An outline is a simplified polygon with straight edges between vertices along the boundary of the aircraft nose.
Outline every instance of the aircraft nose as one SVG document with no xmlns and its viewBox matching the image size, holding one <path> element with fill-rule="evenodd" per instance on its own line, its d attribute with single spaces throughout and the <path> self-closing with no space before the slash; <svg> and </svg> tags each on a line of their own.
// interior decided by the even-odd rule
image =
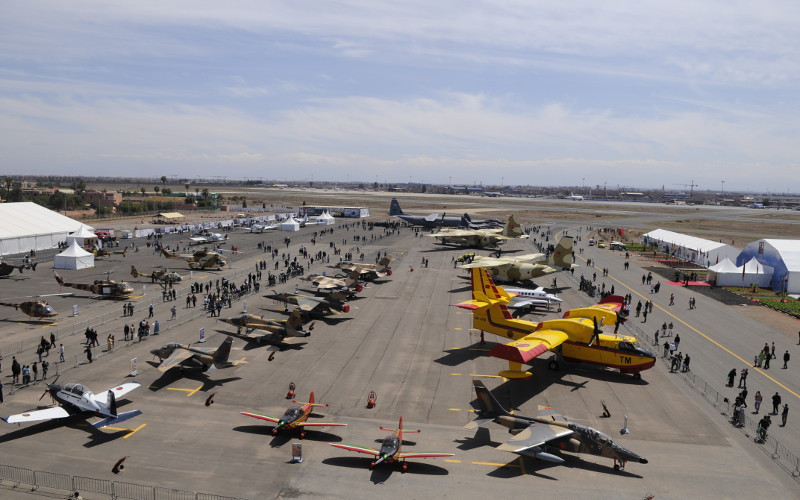
<svg viewBox="0 0 800 500">
<path fill-rule="evenodd" d="M 644 458 L 640 458 L 639 461 L 639 463 L 646 464 L 648 463 L 648 460 Z"/>
</svg>

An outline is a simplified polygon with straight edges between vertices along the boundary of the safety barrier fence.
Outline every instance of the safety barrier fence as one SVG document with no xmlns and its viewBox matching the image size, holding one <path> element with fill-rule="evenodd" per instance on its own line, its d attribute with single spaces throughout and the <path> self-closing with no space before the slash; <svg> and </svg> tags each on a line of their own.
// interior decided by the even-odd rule
<svg viewBox="0 0 800 500">
<path fill-rule="evenodd" d="M 779 442 L 772 435 L 768 434 L 766 440 L 761 441 L 757 435 L 758 427 L 758 422 L 745 414 L 743 425 L 739 428 L 749 437 L 753 437 L 756 444 L 779 466 L 792 476 L 796 481 L 800 482 L 800 458 Z M 684 372 L 679 368 L 675 373 L 691 388 L 699 394 L 724 416 L 728 417 L 732 416 L 733 404 L 727 397 L 720 393 L 711 385 L 690 370 Z M 651 344 L 656 345 L 654 334 L 645 332 L 636 323 L 628 322 L 627 325 L 636 331 L 636 337 L 641 341 L 645 341 Z M 672 363 L 669 356 L 665 357 L 656 352 L 656 358 L 661 360 L 668 369 Z M 563 274 L 573 281 L 579 284 L 579 279 L 569 273 Z"/>
<path fill-rule="evenodd" d="M 102 495 L 111 499 L 130 500 L 247 500 L 241 498 L 169 488 L 117 481 L 113 481 L 82 476 L 73 476 L 6 465 L 0 465 L 0 484 L 8 484 L 15 488 L 23 486 L 28 486 L 32 492 L 44 488 L 51 490 L 71 492 L 79 491 L 82 496 L 96 498 L 96 495 Z"/>
</svg>

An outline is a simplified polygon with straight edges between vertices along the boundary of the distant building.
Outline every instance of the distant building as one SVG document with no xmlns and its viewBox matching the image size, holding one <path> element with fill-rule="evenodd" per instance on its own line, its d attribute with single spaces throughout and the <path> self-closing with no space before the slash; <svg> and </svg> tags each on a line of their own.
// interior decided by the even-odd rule
<svg viewBox="0 0 800 500">
<path fill-rule="evenodd" d="M 113 211 L 115 211 L 118 206 L 122 201 L 122 194 L 115 191 L 106 192 L 102 191 L 90 190 L 83 193 L 83 202 L 89 204 L 96 208 L 107 208 Z"/>
</svg>

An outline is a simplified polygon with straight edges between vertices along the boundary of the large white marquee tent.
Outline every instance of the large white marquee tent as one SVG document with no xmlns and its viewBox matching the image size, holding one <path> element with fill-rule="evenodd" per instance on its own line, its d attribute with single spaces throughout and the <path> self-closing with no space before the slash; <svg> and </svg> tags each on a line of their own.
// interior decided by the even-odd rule
<svg viewBox="0 0 800 500">
<path fill-rule="evenodd" d="M 657 229 L 643 235 L 643 241 L 657 243 L 659 247 L 667 253 L 705 267 L 709 267 L 722 261 L 726 258 L 732 261 L 736 260 L 739 254 L 739 250 L 732 246 L 718 242 L 661 229 Z"/>
<path fill-rule="evenodd" d="M 8 255 L 17 254 L 34 250 L 42 250 L 56 248 L 59 242 L 64 242 L 69 234 L 80 229 L 83 224 L 75 220 L 48 209 L 32 202 L 0 203 L 0 255 Z"/>
</svg>

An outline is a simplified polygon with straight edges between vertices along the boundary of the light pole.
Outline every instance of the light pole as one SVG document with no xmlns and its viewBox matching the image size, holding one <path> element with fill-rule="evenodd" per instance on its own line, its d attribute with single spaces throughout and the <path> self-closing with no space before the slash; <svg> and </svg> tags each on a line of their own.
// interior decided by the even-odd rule
<svg viewBox="0 0 800 500">
<path fill-rule="evenodd" d="M 723 197 L 724 193 L 724 183 L 726 182 L 725 180 L 721 180 L 721 197 Z"/>
</svg>

